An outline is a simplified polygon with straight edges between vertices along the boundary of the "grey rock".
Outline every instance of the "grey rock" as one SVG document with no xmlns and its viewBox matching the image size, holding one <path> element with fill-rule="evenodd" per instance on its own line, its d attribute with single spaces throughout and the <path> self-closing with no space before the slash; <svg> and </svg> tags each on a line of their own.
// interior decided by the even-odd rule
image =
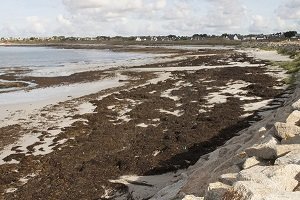
<svg viewBox="0 0 300 200">
<path fill-rule="evenodd" d="M 261 163 L 258 159 L 257 157 L 251 157 L 247 159 L 246 160 L 243 165 L 243 169 L 247 169 L 256 165 L 259 165 Z"/>
<path fill-rule="evenodd" d="M 286 165 L 264 166 L 255 166 L 251 168 L 244 170 L 241 171 L 238 175 L 238 180 L 241 181 L 252 181 L 272 188 L 276 191 L 290 191 L 292 192 L 294 188 L 298 185 L 298 181 L 295 179 L 296 175 L 300 172 L 300 165 L 293 164 L 290 164 Z"/>
<path fill-rule="evenodd" d="M 231 186 L 237 181 L 237 177 L 238 173 L 227 173 L 229 174 L 224 174 L 220 176 L 219 181 L 223 183 Z"/>
<path fill-rule="evenodd" d="M 280 122 L 276 122 L 274 125 L 276 132 L 275 130 L 275 135 L 281 138 L 282 139 L 286 139 L 292 137 L 293 137 L 300 134 L 300 127 L 297 126 L 292 124 L 284 123 Z"/>
<path fill-rule="evenodd" d="M 300 135 L 295 135 L 297 136 L 287 138 L 282 140 L 281 143 L 282 144 L 300 144 Z"/>
<path fill-rule="evenodd" d="M 279 143 L 279 141 L 270 134 L 268 134 L 261 140 L 261 144 L 255 145 L 251 147 L 246 149 L 245 152 L 247 153 L 248 157 L 256 157 L 264 159 L 275 159 L 276 157 L 276 145 L 280 144 Z"/>
<path fill-rule="evenodd" d="M 205 195 L 205 200 L 214 200 L 221 199 L 228 190 L 232 189 L 232 187 L 223 183 L 219 182 L 214 182 L 216 183 L 210 183 L 208 187 L 208 189 Z"/>
<path fill-rule="evenodd" d="M 289 153 L 284 156 L 277 159 L 276 158 L 275 165 L 283 165 L 292 164 L 296 164 L 300 165 L 300 150 L 295 150 L 297 151 L 293 151 Z"/>
<path fill-rule="evenodd" d="M 296 101 L 296 102 L 292 104 L 293 109 L 295 110 L 299 110 L 300 112 L 300 100 Z"/>
<path fill-rule="evenodd" d="M 298 110 L 294 110 L 289 116 L 286 121 L 287 123 L 291 124 L 296 125 L 297 122 L 300 121 L 300 111 Z"/>
</svg>

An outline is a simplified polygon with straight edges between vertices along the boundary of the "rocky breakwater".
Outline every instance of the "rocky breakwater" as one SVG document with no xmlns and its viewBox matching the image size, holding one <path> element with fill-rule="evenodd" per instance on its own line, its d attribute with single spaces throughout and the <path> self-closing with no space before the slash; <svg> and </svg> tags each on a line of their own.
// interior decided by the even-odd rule
<svg viewBox="0 0 300 200">
<path fill-rule="evenodd" d="M 284 122 L 275 122 L 272 126 L 268 125 L 259 129 L 253 136 L 258 140 L 253 146 L 247 148 L 235 156 L 236 167 L 240 167 L 241 171 L 233 173 L 222 174 L 217 182 L 210 183 L 203 199 L 210 200 L 220 199 L 227 200 L 240 200 L 244 199 L 259 200 L 281 200 L 283 199 L 296 200 L 300 199 L 300 99 L 291 105 L 292 111 Z"/>
</svg>

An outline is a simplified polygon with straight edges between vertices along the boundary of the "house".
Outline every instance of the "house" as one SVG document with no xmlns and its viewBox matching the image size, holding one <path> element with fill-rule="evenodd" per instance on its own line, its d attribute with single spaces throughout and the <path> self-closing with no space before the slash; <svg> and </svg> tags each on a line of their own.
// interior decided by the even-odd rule
<svg viewBox="0 0 300 200">
<path fill-rule="evenodd" d="M 137 36 L 136 41 L 141 42 L 142 40 L 139 36 L 138 38 Z"/>
<path fill-rule="evenodd" d="M 263 40 L 267 39 L 265 35 L 258 35 L 256 38 L 256 40 Z"/>
<path fill-rule="evenodd" d="M 150 40 L 153 41 L 158 41 L 158 38 L 154 36 L 152 36 Z"/>
<path fill-rule="evenodd" d="M 238 40 L 243 40 L 243 37 L 241 35 L 235 34 L 228 34 L 230 35 L 226 35 L 225 38 L 231 40 L 240 41 Z"/>
<path fill-rule="evenodd" d="M 238 36 L 236 35 L 234 35 L 233 40 L 240 40 Z"/>
</svg>

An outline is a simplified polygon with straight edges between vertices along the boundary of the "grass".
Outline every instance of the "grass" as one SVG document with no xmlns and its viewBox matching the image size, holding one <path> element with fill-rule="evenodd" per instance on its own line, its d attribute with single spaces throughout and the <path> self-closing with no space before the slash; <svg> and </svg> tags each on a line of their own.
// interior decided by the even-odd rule
<svg viewBox="0 0 300 200">
<path fill-rule="evenodd" d="M 297 74 L 300 70 L 300 55 L 298 54 L 294 60 L 290 61 L 272 62 L 271 64 L 274 66 L 278 66 L 286 70 L 287 70 L 287 72 L 290 76 L 284 79 L 283 82 L 288 85 L 291 85 L 295 83 L 296 79 L 296 72 Z"/>
<path fill-rule="evenodd" d="M 291 61 L 278 62 L 274 62 L 273 65 L 276 65 L 281 67 L 286 70 L 289 74 L 293 74 L 299 72 L 300 68 L 300 55 L 297 55 L 295 59 Z"/>
<path fill-rule="evenodd" d="M 277 49 L 277 52 L 280 54 L 287 55 L 291 57 L 289 58 L 294 58 L 300 53 L 297 52 L 293 49 L 284 48 L 281 48 Z"/>
</svg>

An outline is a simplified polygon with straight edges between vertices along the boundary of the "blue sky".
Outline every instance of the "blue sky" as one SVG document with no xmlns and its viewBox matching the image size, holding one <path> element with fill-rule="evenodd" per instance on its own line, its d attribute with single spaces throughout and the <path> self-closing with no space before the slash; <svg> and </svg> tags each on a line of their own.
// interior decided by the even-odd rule
<svg viewBox="0 0 300 200">
<path fill-rule="evenodd" d="M 25 0 L 10 0 L 1 2 L 0 13 L 0 37 L 6 37 L 10 36 L 17 37 L 62 35 L 75 36 L 118 35 L 164 35 L 168 34 L 185 35 L 191 35 L 195 33 L 221 34 L 224 33 L 269 33 L 293 30 L 300 32 L 300 0 Z"/>
</svg>

